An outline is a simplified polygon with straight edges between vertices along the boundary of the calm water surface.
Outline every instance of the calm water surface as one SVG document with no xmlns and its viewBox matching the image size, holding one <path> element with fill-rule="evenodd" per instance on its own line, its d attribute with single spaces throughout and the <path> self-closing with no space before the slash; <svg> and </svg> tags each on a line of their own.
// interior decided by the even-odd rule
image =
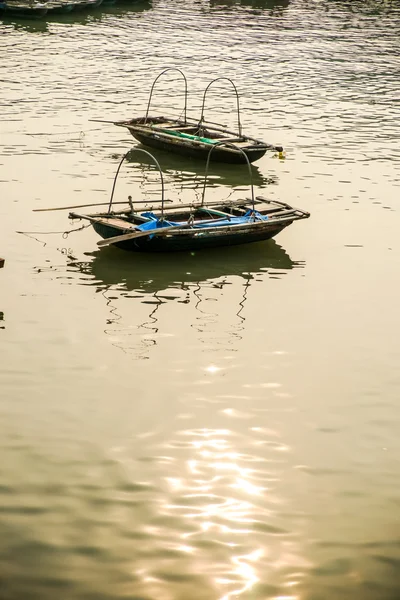
<svg viewBox="0 0 400 600">
<path fill-rule="evenodd" d="M 400 136 L 400 3 L 396 1 L 286 0 L 155 0 L 131 7 L 127 4 L 39 21 L 0 20 L 2 59 L 0 70 L 1 255 L 7 259 L 0 276 L 0 600 L 231 600 L 397 600 L 400 596 L 399 396 Z M 32 212 L 37 209 L 108 201 L 118 160 L 134 143 L 125 130 L 90 119 L 114 120 L 144 113 L 152 81 L 165 66 L 182 68 L 189 81 L 189 113 L 198 113 L 205 87 L 216 77 L 231 77 L 239 88 L 244 131 L 285 147 L 286 159 L 267 155 L 251 169 L 256 192 L 308 209 L 312 217 L 285 230 L 274 241 L 206 253 L 165 256 L 131 256 L 114 248 L 98 250 L 96 233 L 68 219 L 68 211 Z M 167 197 L 187 202 L 201 195 L 204 165 L 156 153 L 164 170 Z M 157 173 L 133 153 L 124 167 L 115 193 L 119 201 L 130 193 L 152 201 L 161 194 Z M 211 167 L 209 200 L 248 192 L 246 168 Z M 220 82 L 210 91 L 205 114 L 211 120 L 235 127 L 235 102 L 228 82 Z M 182 111 L 183 87 L 175 72 L 168 73 L 156 89 L 153 108 L 159 113 L 166 104 L 177 115 Z"/>
</svg>

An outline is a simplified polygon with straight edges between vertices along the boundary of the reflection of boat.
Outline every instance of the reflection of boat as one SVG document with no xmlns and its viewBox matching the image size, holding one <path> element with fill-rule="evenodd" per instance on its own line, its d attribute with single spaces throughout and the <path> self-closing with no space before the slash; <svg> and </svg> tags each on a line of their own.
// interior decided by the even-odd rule
<svg viewBox="0 0 400 600">
<path fill-rule="evenodd" d="M 240 120 L 239 97 L 236 87 L 230 79 L 223 77 L 213 80 L 207 87 L 204 93 L 201 115 L 199 120 L 192 120 L 187 118 L 187 81 L 185 76 L 179 69 L 169 68 L 160 73 L 153 83 L 150 93 L 147 109 L 145 116 L 114 122 L 115 125 L 125 127 L 129 130 L 133 137 L 143 144 L 152 147 L 206 160 L 211 146 L 223 141 L 228 142 L 228 145 L 218 145 L 214 159 L 219 162 L 234 163 L 240 163 L 253 162 L 259 159 L 269 150 L 282 152 L 283 148 L 246 136 L 242 133 L 242 126 Z M 182 118 L 177 119 L 166 116 L 148 116 L 154 87 L 159 78 L 165 73 L 172 70 L 178 71 L 184 79 L 185 89 L 185 99 Z M 222 80 L 229 81 L 234 89 L 237 102 L 238 131 L 234 132 L 227 130 L 224 126 L 205 121 L 204 116 L 206 94 L 213 83 Z"/>
<path fill-rule="evenodd" d="M 114 181 L 108 212 L 89 214 L 71 212 L 69 217 L 88 220 L 103 240 L 97 243 L 100 247 L 114 244 L 122 249 L 138 252 L 159 252 L 192 251 L 207 248 L 251 243 L 270 239 L 297 220 L 309 218 L 308 212 L 290 206 L 282 202 L 272 201 L 260 196 L 255 197 L 252 182 L 250 187 L 251 197 L 237 200 L 227 199 L 212 203 L 205 201 L 208 165 L 215 146 L 209 150 L 201 202 L 196 204 L 176 204 L 165 208 L 163 175 L 159 164 L 151 154 L 141 149 L 135 150 L 152 158 L 159 169 L 161 181 L 161 208 L 152 213 L 148 210 L 143 212 L 136 207 L 144 201 L 134 201 L 129 195 L 129 208 L 114 212 L 112 208 L 113 196 L 117 179 L 121 166 L 127 155 L 120 161 Z M 251 180 L 251 168 L 248 162 L 249 171 Z"/>
<path fill-rule="evenodd" d="M 246 315 L 244 309 L 252 286 L 264 287 L 266 280 L 284 277 L 290 270 L 304 265 L 292 261 L 281 247 L 273 240 L 242 247 L 205 251 L 200 254 L 181 254 L 171 261 L 167 256 L 146 254 L 138 255 L 134 262 L 128 253 L 121 253 L 121 260 L 115 261 L 114 253 L 108 249 L 90 254 L 87 261 L 71 260 L 67 265 L 67 277 L 69 282 L 74 281 L 80 285 L 88 286 L 104 298 L 108 309 L 105 332 L 111 339 L 114 346 L 141 359 L 149 358 L 149 351 L 158 345 L 168 332 L 171 325 L 171 311 L 165 309 L 172 304 L 179 304 L 179 313 L 182 326 L 189 319 L 190 327 L 197 339 L 205 339 L 210 332 L 218 332 L 219 344 L 226 343 L 229 348 L 241 339 Z M 218 301 L 218 310 L 224 314 L 224 326 L 222 330 L 213 299 Z M 230 293 L 225 295 L 226 287 L 230 287 Z"/>
<path fill-rule="evenodd" d="M 212 249 L 203 252 L 199 255 L 190 253 L 181 254 L 177 255 L 176 260 L 170 260 L 171 255 L 167 256 L 147 254 L 138 255 L 134 262 L 128 253 L 121 253 L 119 260 L 115 262 L 115 255 L 111 250 L 97 251 L 91 254 L 88 261 L 71 261 L 68 266 L 69 271 L 78 271 L 93 278 L 100 289 L 109 288 L 117 286 L 119 290 L 134 291 L 142 291 L 152 293 L 156 293 L 172 287 L 183 287 L 192 283 L 197 284 L 222 277 L 235 276 L 240 276 L 246 279 L 271 270 L 276 271 L 287 271 L 297 267 L 302 267 L 304 263 L 292 261 L 284 249 L 273 240 L 241 247 Z"/>
</svg>

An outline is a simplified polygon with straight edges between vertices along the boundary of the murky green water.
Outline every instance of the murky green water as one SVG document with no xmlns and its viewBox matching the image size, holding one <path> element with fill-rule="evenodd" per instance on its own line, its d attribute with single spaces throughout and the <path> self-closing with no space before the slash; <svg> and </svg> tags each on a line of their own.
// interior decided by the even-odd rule
<svg viewBox="0 0 400 600">
<path fill-rule="evenodd" d="M 1 50 L 0 201 L 1 232 L 0 251 L 7 264 L 0 272 L 0 600 L 225 600 L 235 598 L 258 600 L 397 600 L 400 596 L 399 394 L 400 138 L 400 4 L 395 1 L 201 1 L 153 0 L 153 4 L 123 5 L 41 21 L 0 21 Z M 68 211 L 32 212 L 36 209 L 108 201 L 118 161 L 134 142 L 124 130 L 90 120 L 123 118 L 144 113 L 152 81 L 164 67 L 179 67 L 189 79 L 189 109 L 196 114 L 206 85 L 215 77 L 231 77 L 240 91 L 244 132 L 285 146 L 286 160 L 267 155 L 252 167 L 256 191 L 311 211 L 311 219 L 294 224 L 271 242 L 195 254 L 168 256 L 132 256 L 116 249 L 97 249 L 97 235 L 89 228 L 62 236 L 82 224 L 68 221 Z M 166 181 L 166 196 L 187 202 L 201 194 L 204 165 L 158 153 Z M 115 194 L 124 200 L 129 192 L 152 200 L 161 192 L 156 172 L 131 160 L 124 168 Z M 247 188 L 246 170 L 219 166 L 212 169 L 210 196 L 221 197 Z M 220 83 L 210 95 L 205 117 L 235 126 L 235 102 L 228 86 Z M 182 87 L 171 73 L 158 88 L 154 105 L 182 109 Z"/>
</svg>

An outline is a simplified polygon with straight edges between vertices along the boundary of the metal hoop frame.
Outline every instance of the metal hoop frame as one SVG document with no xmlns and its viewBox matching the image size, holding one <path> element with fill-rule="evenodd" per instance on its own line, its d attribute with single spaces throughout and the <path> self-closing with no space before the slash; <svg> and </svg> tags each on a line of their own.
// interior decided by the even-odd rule
<svg viewBox="0 0 400 600">
<path fill-rule="evenodd" d="M 184 113 L 184 121 L 186 124 L 187 116 L 187 107 L 188 89 L 186 76 L 184 74 L 180 69 L 172 67 L 173 68 L 168 68 L 164 70 L 157 76 L 152 85 L 149 97 L 146 113 L 145 119 L 145 123 L 147 122 L 153 91 L 156 83 L 160 78 L 164 74 L 169 71 L 175 71 L 179 72 L 182 76 L 184 80 L 185 86 L 185 90 Z"/>
<path fill-rule="evenodd" d="M 121 159 L 116 172 L 113 183 L 108 210 L 109 214 L 111 211 L 114 194 L 117 180 L 121 167 L 127 156 L 133 152 L 139 152 L 144 154 L 150 157 L 154 162 L 158 169 L 160 175 L 161 181 L 161 221 L 164 217 L 164 182 L 162 172 L 160 165 L 157 160 L 152 154 L 147 151 L 143 149 L 134 147 L 123 155 L 122 159 Z"/>
<path fill-rule="evenodd" d="M 201 112 L 200 123 L 204 122 L 204 112 L 206 95 L 209 89 L 215 82 L 223 80 L 228 81 L 231 83 L 234 89 L 236 97 L 237 105 L 238 130 L 240 137 L 242 134 L 242 126 L 240 120 L 240 110 L 239 97 L 237 89 L 235 85 L 232 80 L 226 77 L 219 77 L 210 82 L 206 88 L 204 92 Z"/>
</svg>

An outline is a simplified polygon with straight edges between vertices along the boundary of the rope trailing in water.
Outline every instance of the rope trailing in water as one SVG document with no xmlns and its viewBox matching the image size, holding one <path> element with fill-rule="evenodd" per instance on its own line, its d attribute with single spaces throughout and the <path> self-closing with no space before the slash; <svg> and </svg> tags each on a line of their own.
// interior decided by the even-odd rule
<svg viewBox="0 0 400 600">
<path fill-rule="evenodd" d="M 28 232 L 20 231 L 16 231 L 16 233 L 29 236 L 30 235 L 50 235 L 55 234 L 62 235 L 63 239 L 67 239 L 68 235 L 73 232 L 80 231 L 88 227 L 92 224 L 88 223 L 90 224 L 85 224 L 78 228 L 69 230 L 67 231 L 47 231 L 43 232 L 39 231 Z"/>
</svg>

